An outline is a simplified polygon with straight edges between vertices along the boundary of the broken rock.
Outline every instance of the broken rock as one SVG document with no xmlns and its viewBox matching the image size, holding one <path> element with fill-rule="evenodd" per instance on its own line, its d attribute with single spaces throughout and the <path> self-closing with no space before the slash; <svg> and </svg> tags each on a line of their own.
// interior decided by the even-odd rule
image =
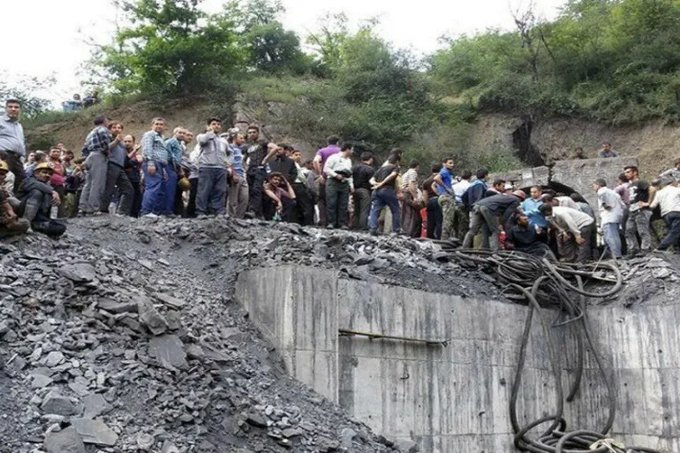
<svg viewBox="0 0 680 453">
<path fill-rule="evenodd" d="M 89 282 L 94 280 L 96 276 L 96 272 L 95 268 L 91 265 L 87 263 L 75 263 L 73 264 L 67 264 L 61 267 L 60 271 L 63 276 L 77 283 Z"/>
<path fill-rule="evenodd" d="M 172 370 L 179 369 L 184 370 L 188 368 L 188 364 L 186 360 L 186 354 L 183 347 L 183 343 L 177 335 L 164 335 L 152 338 L 149 342 L 149 354 L 158 360 L 164 368 Z"/>
<path fill-rule="evenodd" d="M 76 406 L 71 400 L 55 392 L 50 392 L 44 399 L 41 408 L 45 413 L 52 414 L 56 414 L 66 416 L 74 415 L 78 413 Z"/>
<path fill-rule="evenodd" d="M 84 443 L 106 446 L 114 446 L 119 436 L 103 422 L 100 420 L 94 420 L 83 418 L 74 418 L 71 421 L 76 431 L 82 438 Z"/>
<path fill-rule="evenodd" d="M 139 320 L 155 335 L 161 335 L 168 329 L 168 325 L 165 319 L 156 309 L 151 301 L 145 298 L 142 298 L 137 301 L 138 306 Z"/>
<path fill-rule="evenodd" d="M 47 453 L 85 453 L 85 447 L 82 439 L 74 427 L 70 427 L 58 432 L 50 432 L 46 434 L 44 443 Z"/>
<path fill-rule="evenodd" d="M 112 409 L 111 405 L 107 402 L 101 394 L 92 394 L 85 397 L 83 401 L 84 407 L 84 418 L 94 418 L 111 410 Z"/>
</svg>

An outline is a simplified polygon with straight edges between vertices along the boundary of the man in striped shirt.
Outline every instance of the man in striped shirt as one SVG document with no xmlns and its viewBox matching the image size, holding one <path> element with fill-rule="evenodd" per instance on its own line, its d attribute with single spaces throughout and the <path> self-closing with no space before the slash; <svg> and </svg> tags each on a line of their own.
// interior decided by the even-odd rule
<svg viewBox="0 0 680 453">
<path fill-rule="evenodd" d="M 151 216 L 163 214 L 165 208 L 165 197 L 166 193 L 168 176 L 167 169 L 170 159 L 170 155 L 166 147 L 162 134 L 165 129 L 165 119 L 157 117 L 152 120 L 152 125 L 151 130 L 144 133 L 140 142 L 144 162 L 142 166 L 142 170 L 144 175 L 144 191 L 141 210 L 141 215 Z"/>
</svg>

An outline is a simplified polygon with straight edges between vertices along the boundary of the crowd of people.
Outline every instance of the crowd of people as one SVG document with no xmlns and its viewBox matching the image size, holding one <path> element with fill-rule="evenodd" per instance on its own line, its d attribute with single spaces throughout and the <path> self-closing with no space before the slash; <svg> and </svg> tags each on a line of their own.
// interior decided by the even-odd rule
<svg viewBox="0 0 680 453">
<path fill-rule="evenodd" d="M 382 163 L 369 151 L 358 152 L 351 143 L 342 143 L 337 136 L 328 137 L 326 146 L 318 150 L 313 159 L 304 159 L 302 152 L 293 146 L 264 139 L 258 126 L 250 124 L 245 131 L 232 127 L 223 132 L 221 118 L 208 118 L 204 130 L 195 135 L 185 127 L 175 127 L 167 138 L 164 134 L 168 125 L 162 117 L 153 118 L 148 131 L 138 138 L 125 132 L 125 125 L 101 115 L 94 118 L 94 126 L 85 139 L 80 158 L 59 143 L 46 152 L 26 153 L 18 99 L 6 101 L 6 115 L 0 119 L 0 202 L 0 235 L 15 234 L 32 230 L 59 237 L 66 229 L 64 217 L 110 215 L 137 217 L 226 215 L 235 218 L 252 218 L 364 231 L 374 234 L 394 234 L 460 242 L 465 248 L 512 249 L 578 263 L 606 254 L 616 259 L 651 252 L 653 243 L 650 225 L 654 209 L 658 206 L 669 231 L 655 249 L 662 251 L 679 244 L 680 234 L 680 162 L 651 183 L 641 180 L 637 167 L 626 167 L 613 189 L 601 178 L 592 182 L 598 197 L 598 216 L 577 192 L 568 196 L 540 186 L 531 187 L 528 195 L 510 181 L 496 179 L 488 184 L 489 172 L 482 167 L 475 172 L 457 170 L 454 159 L 447 157 L 423 175 L 418 160 L 403 164 L 403 151 L 394 148 Z M 617 156 L 608 142 L 598 154 L 602 158 Z M 597 240 L 598 218 L 601 241 Z"/>
</svg>

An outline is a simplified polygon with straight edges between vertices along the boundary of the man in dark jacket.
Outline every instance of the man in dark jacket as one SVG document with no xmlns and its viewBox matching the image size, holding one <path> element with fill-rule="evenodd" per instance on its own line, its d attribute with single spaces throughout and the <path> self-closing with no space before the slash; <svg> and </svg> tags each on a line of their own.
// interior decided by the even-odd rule
<svg viewBox="0 0 680 453">
<path fill-rule="evenodd" d="M 525 193 L 520 190 L 515 190 L 512 195 L 500 194 L 478 200 L 472 207 L 470 223 L 470 229 L 466 235 L 463 244 L 463 248 L 471 248 L 474 236 L 479 232 L 485 224 L 487 228 L 490 236 L 489 241 L 490 248 L 494 251 L 500 250 L 499 237 L 499 217 L 501 217 L 504 224 L 508 222 L 521 203 L 526 197 Z"/>
<path fill-rule="evenodd" d="M 50 218 L 50 211 L 52 206 L 58 206 L 61 201 L 58 195 L 49 184 L 53 169 L 46 163 L 41 163 L 34 169 L 33 176 L 24 181 L 19 211 L 24 219 L 29 221 L 33 230 L 44 233 L 49 236 L 56 237 L 62 236 L 66 229 L 65 223 Z"/>
</svg>

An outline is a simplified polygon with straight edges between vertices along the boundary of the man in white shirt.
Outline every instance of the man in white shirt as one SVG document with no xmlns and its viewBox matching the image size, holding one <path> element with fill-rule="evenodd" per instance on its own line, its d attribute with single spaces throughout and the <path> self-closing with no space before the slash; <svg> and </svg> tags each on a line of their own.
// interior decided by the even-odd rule
<svg viewBox="0 0 680 453">
<path fill-rule="evenodd" d="M 595 222 L 593 218 L 577 209 L 558 206 L 553 207 L 551 204 L 545 203 L 539 209 L 551 226 L 557 230 L 558 234 L 558 244 L 561 257 L 570 262 L 577 262 L 582 263 L 587 261 L 591 256 L 591 237 L 595 226 Z"/>
<path fill-rule="evenodd" d="M 600 221 L 604 242 L 612 256 L 616 259 L 620 259 L 622 255 L 622 248 L 621 239 L 619 231 L 621 222 L 623 218 L 624 208 L 625 206 L 619 195 L 611 189 L 607 188 L 605 180 L 600 178 L 594 182 L 593 187 L 597 194 Z"/>
<path fill-rule="evenodd" d="M 675 245 L 676 253 L 680 253 L 680 189 L 672 184 L 673 180 L 672 177 L 666 176 L 660 181 L 661 190 L 657 191 L 651 203 L 644 203 L 653 209 L 657 206 L 660 206 L 661 215 L 668 227 L 668 233 L 662 240 L 657 248 L 660 251 L 666 251 L 671 245 Z"/>
<path fill-rule="evenodd" d="M 454 205 L 443 215 L 442 232 L 441 239 L 456 238 L 462 241 L 469 229 L 469 212 L 464 208 L 462 198 L 463 195 L 470 185 L 471 171 L 465 170 L 461 175 L 460 181 L 455 183 L 452 187 L 454 195 Z"/>
<path fill-rule="evenodd" d="M 346 228 L 348 224 L 348 214 L 349 196 L 353 191 L 352 165 L 351 156 L 353 152 L 352 144 L 346 143 L 341 146 L 340 152 L 330 156 L 324 165 L 323 170 L 326 177 L 326 197 L 327 219 L 327 227 L 331 229 L 341 227 Z"/>
</svg>

